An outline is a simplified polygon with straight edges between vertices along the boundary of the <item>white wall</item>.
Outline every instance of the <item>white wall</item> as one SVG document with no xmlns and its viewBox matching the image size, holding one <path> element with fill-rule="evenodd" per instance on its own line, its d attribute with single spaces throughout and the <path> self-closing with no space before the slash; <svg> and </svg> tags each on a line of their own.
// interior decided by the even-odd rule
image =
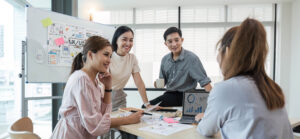
<svg viewBox="0 0 300 139">
<path fill-rule="evenodd" d="M 276 82 L 280 85 L 285 95 L 286 104 L 286 108 L 289 113 L 290 99 L 289 100 L 290 95 L 290 73 L 291 45 L 291 11 L 292 3 L 288 2 L 290 3 L 282 3 L 278 5 L 278 11 L 280 11 L 278 14 L 278 32 L 277 37 L 276 58 L 276 73 L 275 78 Z"/>
<path fill-rule="evenodd" d="M 292 117 L 300 117 L 300 68 L 300 0 L 296 0 L 292 2 L 291 25 L 291 51 L 290 80 L 290 92 L 289 97 L 290 101 L 289 112 L 289 116 Z"/>
<path fill-rule="evenodd" d="M 291 2 L 280 3 L 279 9 L 280 11 L 279 15 L 278 34 L 278 40 L 276 69 L 276 81 L 282 88 L 285 94 L 286 100 L 286 108 L 288 112 L 289 117 L 294 118 L 300 118 L 300 72 L 299 74 L 300 68 L 300 61 L 299 63 L 300 57 L 300 0 L 295 0 Z"/>
</svg>

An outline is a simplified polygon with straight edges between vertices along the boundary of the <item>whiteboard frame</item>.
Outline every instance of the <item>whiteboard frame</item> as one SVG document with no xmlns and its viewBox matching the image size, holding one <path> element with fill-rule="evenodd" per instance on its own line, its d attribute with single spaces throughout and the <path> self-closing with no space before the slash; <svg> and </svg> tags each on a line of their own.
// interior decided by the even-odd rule
<svg viewBox="0 0 300 139">
<path fill-rule="evenodd" d="M 55 12 L 45 10 L 31 7 L 27 7 L 26 10 L 26 43 L 27 45 L 25 53 L 26 61 L 25 67 L 26 79 L 26 83 L 65 83 L 69 77 L 71 69 L 71 65 L 69 66 L 57 66 L 48 64 L 48 54 L 47 47 L 48 33 L 48 29 L 42 26 L 41 20 L 46 18 L 50 18 L 54 24 L 55 22 L 68 24 L 83 27 L 87 29 L 96 30 L 102 33 L 103 37 L 111 41 L 115 28 L 116 27 L 93 22 L 75 17 Z M 43 54 L 42 60 L 38 61 L 36 58 L 37 54 L 42 52 Z"/>
</svg>

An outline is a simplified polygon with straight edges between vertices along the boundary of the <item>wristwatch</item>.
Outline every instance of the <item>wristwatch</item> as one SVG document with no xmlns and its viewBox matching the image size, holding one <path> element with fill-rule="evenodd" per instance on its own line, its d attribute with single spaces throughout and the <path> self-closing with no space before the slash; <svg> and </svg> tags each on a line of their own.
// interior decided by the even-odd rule
<svg viewBox="0 0 300 139">
<path fill-rule="evenodd" d="M 105 92 L 112 92 L 112 89 L 105 89 Z"/>
<path fill-rule="evenodd" d="M 149 103 L 151 102 L 147 102 L 147 103 L 142 104 L 146 107 L 151 104 Z"/>
</svg>

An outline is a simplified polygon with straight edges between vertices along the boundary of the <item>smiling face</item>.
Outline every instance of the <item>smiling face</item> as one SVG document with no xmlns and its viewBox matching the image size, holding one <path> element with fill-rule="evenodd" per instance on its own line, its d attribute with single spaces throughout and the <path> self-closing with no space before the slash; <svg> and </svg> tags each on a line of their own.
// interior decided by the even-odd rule
<svg viewBox="0 0 300 139">
<path fill-rule="evenodd" d="M 93 68 L 97 70 L 97 72 L 107 72 L 109 67 L 109 65 L 111 61 L 112 50 L 111 46 L 106 46 L 106 47 L 98 51 L 96 52 L 98 53 L 92 53 L 91 51 L 92 59 L 92 64 Z"/>
<path fill-rule="evenodd" d="M 117 44 L 118 48 L 117 49 L 117 53 L 120 55 L 125 55 L 130 52 L 131 49 L 133 45 L 133 35 L 131 31 L 128 31 L 119 36 L 117 40 Z"/>
<path fill-rule="evenodd" d="M 182 47 L 182 44 L 184 39 L 180 37 L 180 36 L 176 31 L 175 33 L 169 34 L 166 38 L 165 44 L 171 52 L 175 55 L 179 55 L 181 51 Z"/>
</svg>

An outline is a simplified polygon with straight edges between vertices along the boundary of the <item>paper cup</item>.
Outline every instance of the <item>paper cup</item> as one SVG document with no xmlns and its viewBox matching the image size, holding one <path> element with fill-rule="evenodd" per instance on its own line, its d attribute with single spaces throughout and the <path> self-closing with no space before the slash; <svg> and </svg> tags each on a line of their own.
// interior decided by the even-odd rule
<svg viewBox="0 0 300 139">
<path fill-rule="evenodd" d="M 156 79 L 156 87 L 159 88 L 164 88 L 164 84 L 165 85 L 164 79 Z"/>
</svg>

